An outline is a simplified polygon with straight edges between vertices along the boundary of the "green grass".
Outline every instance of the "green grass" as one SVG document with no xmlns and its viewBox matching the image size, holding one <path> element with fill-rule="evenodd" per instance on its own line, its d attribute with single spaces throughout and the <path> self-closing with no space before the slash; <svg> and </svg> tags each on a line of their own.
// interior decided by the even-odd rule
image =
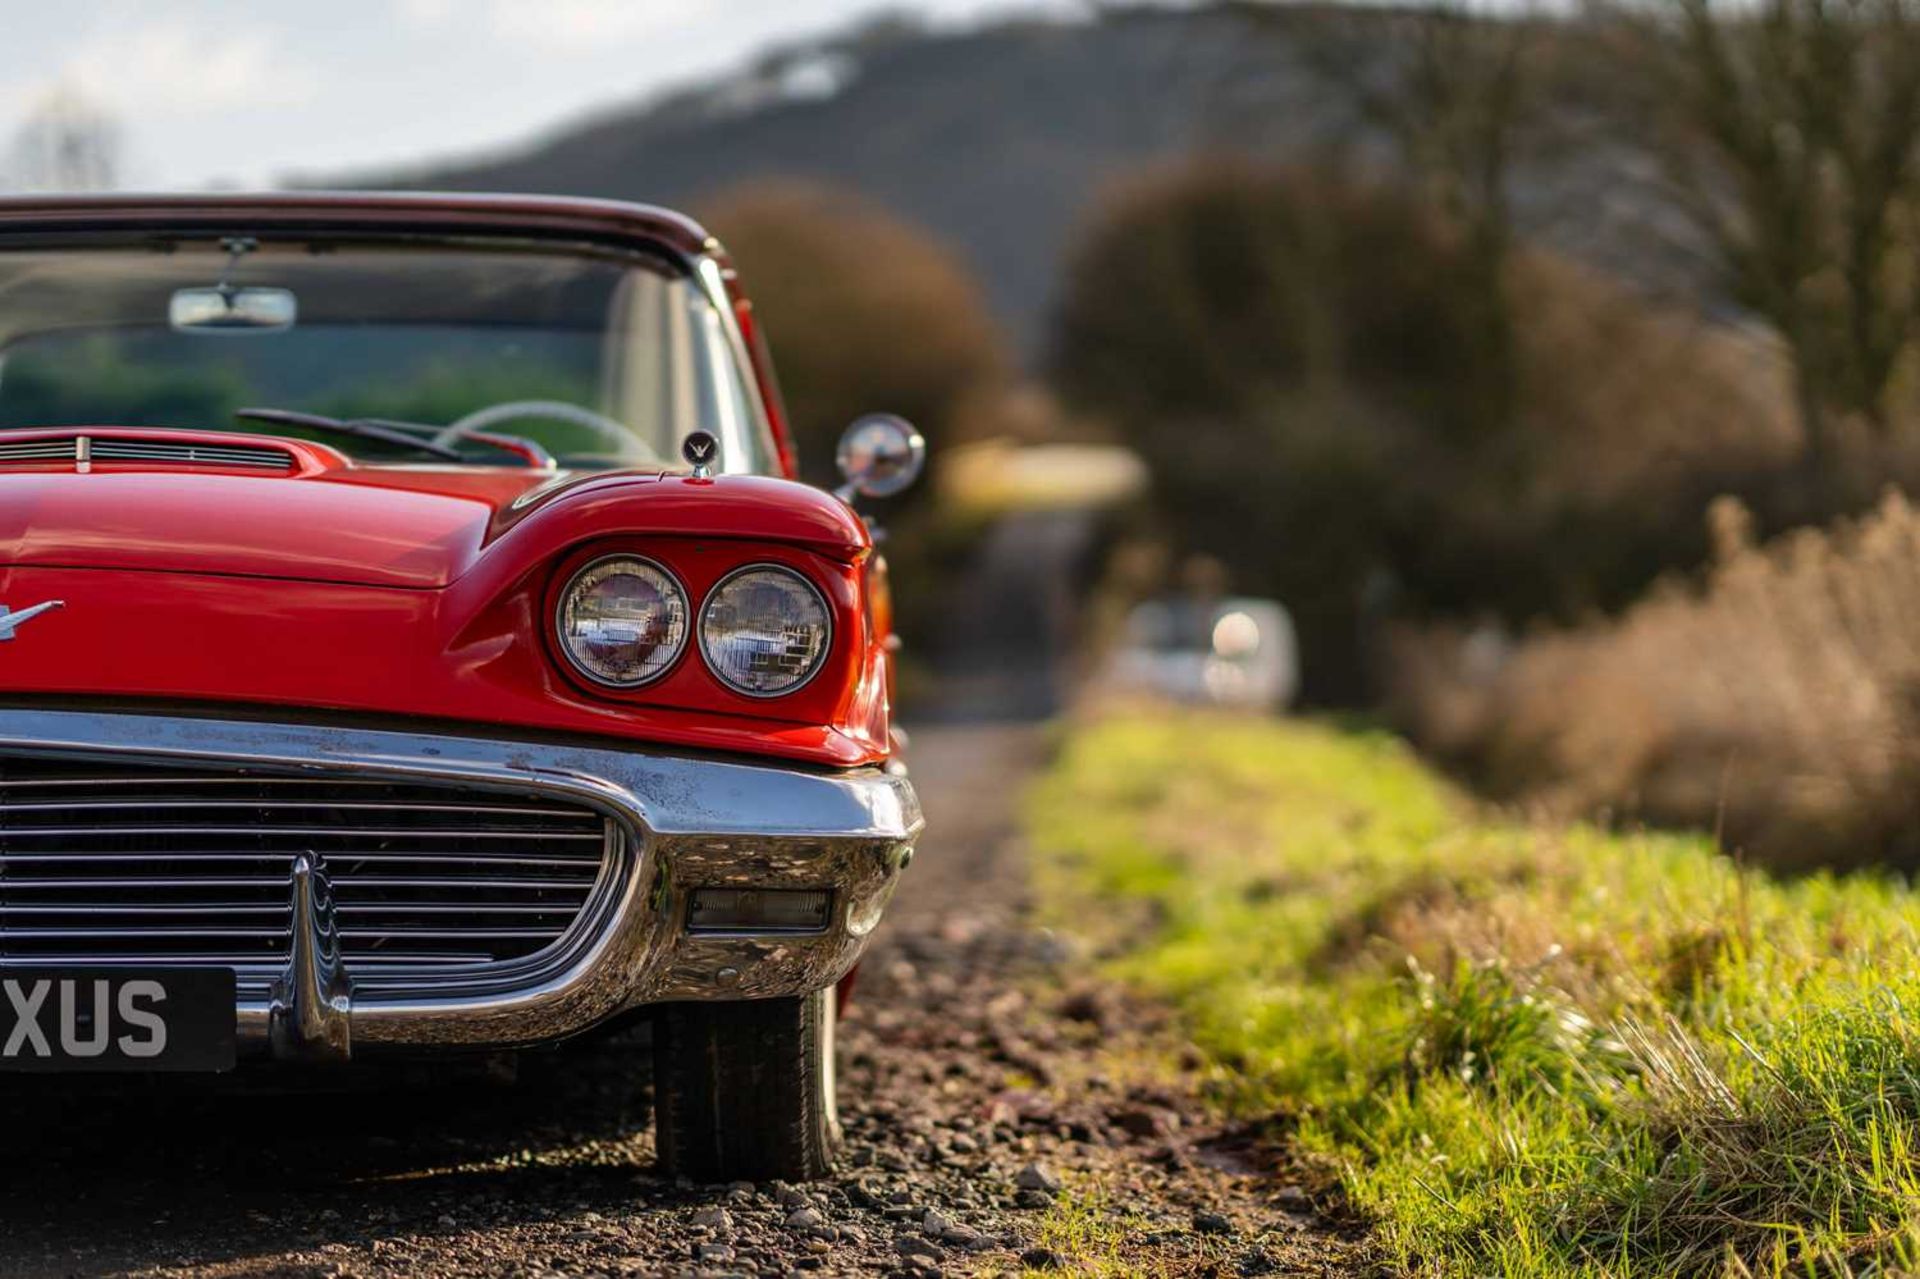
<svg viewBox="0 0 1920 1279">
<path fill-rule="evenodd" d="M 1458 1274 L 1891 1274 L 1920 1266 L 1920 897 L 1889 877 L 1814 877 L 1785 884 L 1741 870 L 1705 837 L 1530 825 L 1477 813 L 1392 738 L 1311 725 L 1167 713 L 1078 724 L 1028 807 L 1041 898 L 1057 925 L 1090 936 L 1112 971 L 1174 1004 L 1211 1061 L 1219 1103 L 1244 1116 L 1269 1116 L 1339 1181 L 1396 1268 Z"/>
<path fill-rule="evenodd" d="M 1163 1274 L 1164 1270 L 1132 1254 L 1131 1241 L 1147 1228 L 1145 1221 L 1115 1205 L 1106 1187 L 1078 1182 L 1061 1193 L 1038 1224 L 1036 1235 L 1038 1245 L 1073 1259 L 1075 1274 L 1093 1279 L 1136 1279 Z M 1045 1273 L 1029 1269 L 1028 1274 Z"/>
</svg>

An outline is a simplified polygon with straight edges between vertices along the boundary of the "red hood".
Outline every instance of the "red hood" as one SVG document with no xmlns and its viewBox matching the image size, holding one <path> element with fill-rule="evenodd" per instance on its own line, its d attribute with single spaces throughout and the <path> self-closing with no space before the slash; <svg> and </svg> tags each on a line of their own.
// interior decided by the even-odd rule
<svg viewBox="0 0 1920 1279">
<path fill-rule="evenodd" d="M 353 466 L 333 450 L 273 437 L 99 428 L 98 435 L 152 441 L 264 446 L 287 450 L 295 461 L 284 471 L 106 461 L 0 464 L 0 564 L 30 567 L 104 568 L 261 577 L 413 589 L 439 589 L 463 577 L 496 543 L 525 540 L 524 528 L 576 525 L 582 538 L 614 531 L 765 539 L 788 542 L 842 558 L 856 558 L 867 544 L 865 530 L 836 499 L 803 485 L 758 477 L 723 477 L 707 482 L 654 473 L 558 473 L 489 467 Z M 71 437 L 67 432 L 0 432 L 0 442 Z"/>
<path fill-rule="evenodd" d="M 871 763 L 887 753 L 885 655 L 865 619 L 868 530 L 842 501 L 791 481 L 740 476 L 703 480 L 657 473 L 569 474 L 495 467 L 355 467 L 333 450 L 270 437 L 106 430 L 0 433 L 0 599 L 19 607 L 60 600 L 0 662 L 0 696 L 83 696 L 129 703 L 226 702 L 605 735 L 681 746 L 779 755 L 834 766 Z M 817 678 L 775 702 L 733 692 L 697 660 L 678 661 L 660 681 L 630 694 L 583 687 L 551 653 L 546 623 L 561 575 L 606 548 L 669 563 L 692 598 L 700 598 L 737 565 L 783 563 L 809 578 L 832 608 L 839 640 Z"/>
</svg>

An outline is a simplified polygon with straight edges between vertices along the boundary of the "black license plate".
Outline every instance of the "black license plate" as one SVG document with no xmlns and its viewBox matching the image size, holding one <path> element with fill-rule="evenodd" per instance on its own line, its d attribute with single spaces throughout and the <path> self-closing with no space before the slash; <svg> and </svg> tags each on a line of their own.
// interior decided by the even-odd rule
<svg viewBox="0 0 1920 1279">
<path fill-rule="evenodd" d="M 96 1071 L 226 1071 L 235 1063 L 235 978 L 231 969 L 143 969 L 21 968 L 0 967 L 0 1071 L 63 1072 Z"/>
</svg>

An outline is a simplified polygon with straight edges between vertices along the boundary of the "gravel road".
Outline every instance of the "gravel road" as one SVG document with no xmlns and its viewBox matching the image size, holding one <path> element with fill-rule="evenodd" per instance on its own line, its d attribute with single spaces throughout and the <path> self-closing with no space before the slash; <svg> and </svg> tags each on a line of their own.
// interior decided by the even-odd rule
<svg viewBox="0 0 1920 1279">
<path fill-rule="evenodd" d="M 1154 1274 L 1344 1273 L 1360 1263 L 1360 1247 L 1324 1220 L 1272 1150 L 1208 1122 L 1190 1098 L 1195 1063 L 1151 1011 L 1083 978 L 1070 948 L 1022 923 L 1023 886 L 1009 807 L 1041 749 L 1033 727 L 977 723 L 924 730 L 912 756 L 933 825 L 866 967 L 842 1033 L 842 1092 L 848 1156 L 837 1178 L 808 1186 L 677 1186 L 654 1175 L 643 1045 L 630 1038 L 521 1060 L 517 1083 L 479 1073 L 382 1078 L 348 1090 L 271 1095 L 14 1093 L 0 1098 L 0 1275 L 400 1275 L 963 1274 L 1078 1267 L 1089 1257 Z"/>
</svg>

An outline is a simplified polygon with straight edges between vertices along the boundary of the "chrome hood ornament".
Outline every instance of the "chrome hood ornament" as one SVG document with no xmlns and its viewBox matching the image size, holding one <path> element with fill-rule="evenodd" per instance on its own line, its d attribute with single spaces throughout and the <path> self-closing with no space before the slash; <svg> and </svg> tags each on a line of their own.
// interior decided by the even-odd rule
<svg viewBox="0 0 1920 1279">
<path fill-rule="evenodd" d="M 17 626 L 43 613 L 64 607 L 64 600 L 50 600 L 18 610 L 10 610 L 4 603 L 0 603 L 0 642 L 14 640 Z"/>
</svg>

